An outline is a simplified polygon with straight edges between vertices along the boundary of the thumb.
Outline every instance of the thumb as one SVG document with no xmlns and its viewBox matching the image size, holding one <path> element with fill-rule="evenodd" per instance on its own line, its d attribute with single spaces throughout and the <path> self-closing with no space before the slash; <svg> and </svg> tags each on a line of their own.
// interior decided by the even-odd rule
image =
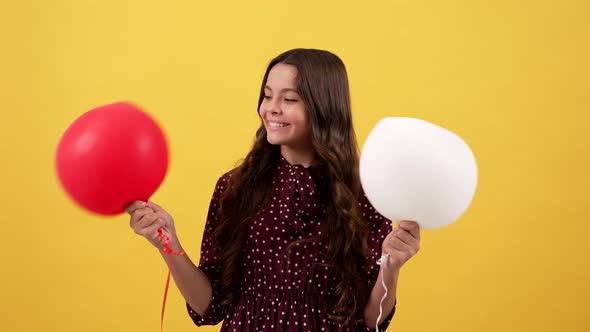
<svg viewBox="0 0 590 332">
<path fill-rule="evenodd" d="M 137 209 L 143 208 L 147 206 L 147 203 L 142 201 L 132 201 L 124 207 L 125 211 L 129 214 L 133 214 Z"/>
</svg>

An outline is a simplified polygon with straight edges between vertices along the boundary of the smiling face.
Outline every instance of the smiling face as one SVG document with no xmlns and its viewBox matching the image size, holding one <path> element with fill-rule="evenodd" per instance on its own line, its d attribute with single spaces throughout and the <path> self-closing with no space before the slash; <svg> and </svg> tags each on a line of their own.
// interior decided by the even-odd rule
<svg viewBox="0 0 590 332">
<path fill-rule="evenodd" d="M 270 144 L 277 145 L 281 145 L 281 150 L 289 149 L 302 151 L 311 149 L 311 127 L 308 114 L 301 96 L 299 95 L 297 85 L 297 70 L 295 66 L 279 63 L 270 70 L 264 89 L 264 97 L 259 109 L 259 113 L 263 120 L 267 133 L 267 139 Z"/>
</svg>

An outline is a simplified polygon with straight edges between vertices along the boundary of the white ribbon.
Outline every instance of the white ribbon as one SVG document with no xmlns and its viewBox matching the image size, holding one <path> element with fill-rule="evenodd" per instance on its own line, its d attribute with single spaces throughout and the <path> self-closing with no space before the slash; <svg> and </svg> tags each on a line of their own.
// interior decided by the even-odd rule
<svg viewBox="0 0 590 332">
<path fill-rule="evenodd" d="M 382 285 L 384 288 L 385 292 L 380 302 L 379 310 L 379 314 L 376 323 L 376 332 L 379 332 L 379 321 L 381 320 L 383 308 L 382 307 L 384 301 L 387 296 L 388 292 L 388 290 L 384 280 L 384 276 L 382 274 Z M 389 255 L 387 254 L 381 256 L 381 257 L 376 263 L 381 266 L 385 263 Z"/>
</svg>

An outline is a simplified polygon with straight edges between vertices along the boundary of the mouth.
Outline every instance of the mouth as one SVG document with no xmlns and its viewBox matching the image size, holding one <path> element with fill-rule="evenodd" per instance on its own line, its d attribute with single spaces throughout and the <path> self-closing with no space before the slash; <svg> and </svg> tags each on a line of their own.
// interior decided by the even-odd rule
<svg viewBox="0 0 590 332">
<path fill-rule="evenodd" d="M 291 126 L 287 123 L 277 122 L 269 122 L 271 121 L 267 122 L 267 126 L 273 129 L 277 129 L 286 127 Z"/>
</svg>

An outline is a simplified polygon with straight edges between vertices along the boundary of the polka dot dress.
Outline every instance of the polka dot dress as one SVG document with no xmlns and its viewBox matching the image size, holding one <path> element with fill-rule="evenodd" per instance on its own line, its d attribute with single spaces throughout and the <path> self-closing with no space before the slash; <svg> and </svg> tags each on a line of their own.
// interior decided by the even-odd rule
<svg viewBox="0 0 590 332">
<path fill-rule="evenodd" d="M 325 251 L 328 245 L 326 239 L 317 239 L 329 231 L 326 219 L 327 187 L 322 166 L 305 167 L 301 165 L 291 165 L 282 157 L 273 179 L 274 190 L 267 206 L 260 211 L 250 224 L 244 250 L 242 283 L 238 300 L 227 313 L 221 308 L 219 296 L 221 269 L 212 244 L 212 235 L 218 222 L 216 217 L 219 210 L 219 199 L 229 180 L 229 172 L 219 179 L 211 202 L 203 238 L 199 268 L 208 275 L 213 287 L 212 301 L 204 317 L 199 316 L 187 303 L 188 313 L 197 325 L 214 325 L 224 321 L 221 331 L 371 331 L 364 322 L 350 322 L 345 325 L 328 317 L 333 311 L 334 301 L 330 296 L 336 280 L 333 270 L 325 266 Z M 375 263 L 380 256 L 382 242 L 391 229 L 391 222 L 379 214 L 362 193 L 359 205 L 362 217 L 370 226 L 369 246 L 372 255 L 366 263 L 364 279 L 371 288 L 375 283 L 380 269 Z M 394 314 L 395 309 L 381 325 L 380 330 L 385 330 Z M 295 241 L 316 238 L 302 243 Z"/>
</svg>

